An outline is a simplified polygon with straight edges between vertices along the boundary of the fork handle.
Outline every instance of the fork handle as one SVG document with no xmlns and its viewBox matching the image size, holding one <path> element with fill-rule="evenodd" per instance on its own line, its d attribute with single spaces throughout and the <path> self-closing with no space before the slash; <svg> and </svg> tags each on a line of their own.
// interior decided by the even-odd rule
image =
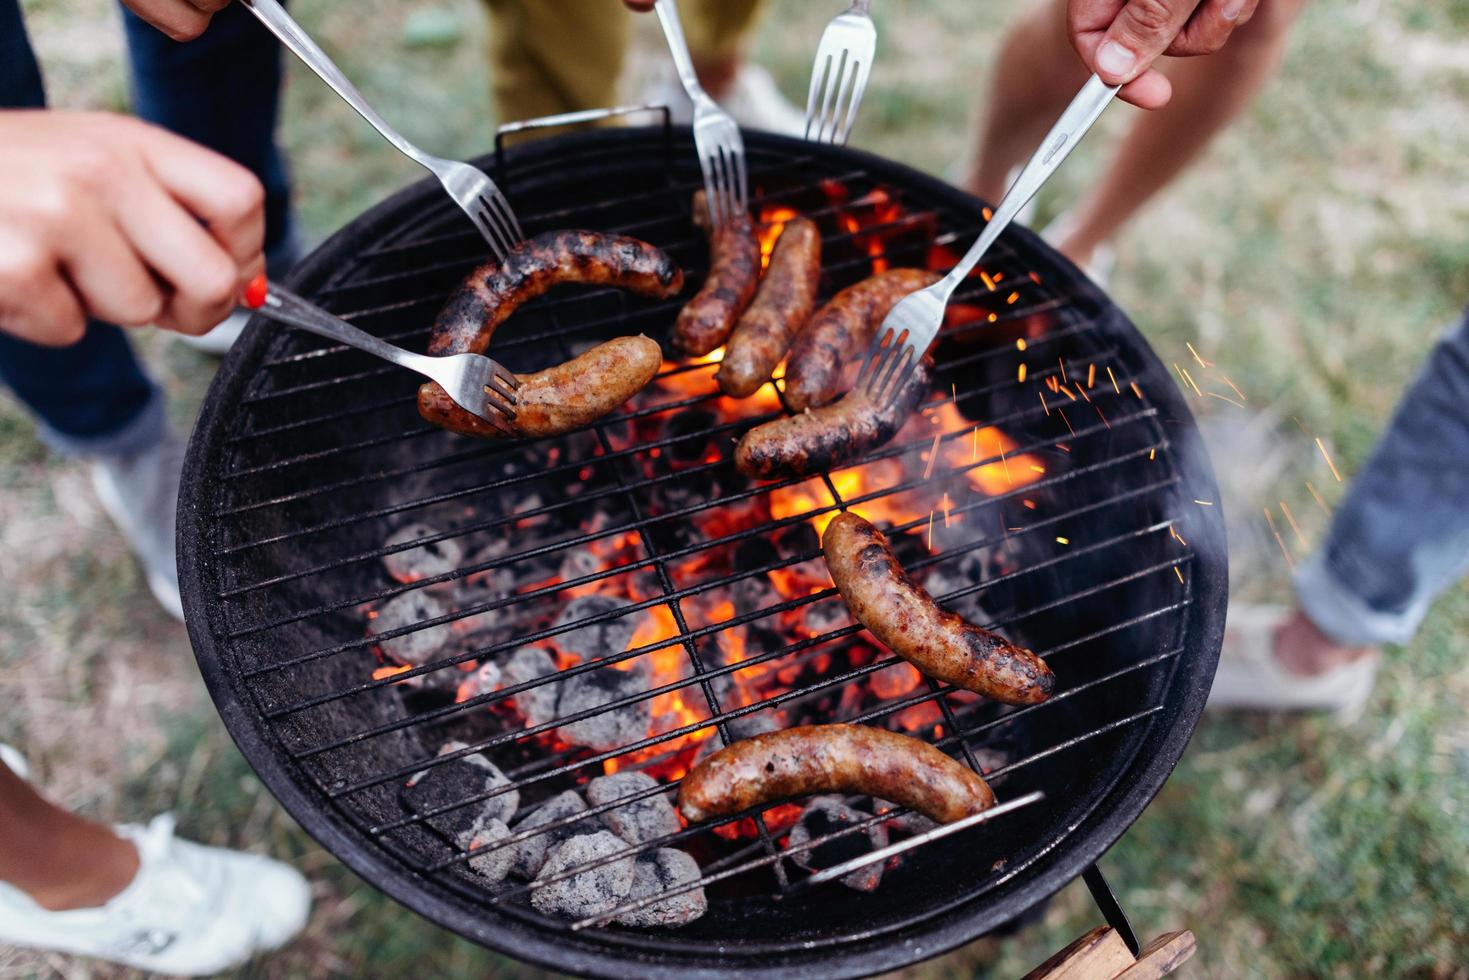
<svg viewBox="0 0 1469 980">
<path fill-rule="evenodd" d="M 704 92 L 697 74 L 676 5 L 676 0 L 656 0 L 655 10 L 664 33 L 678 74 L 685 89 L 691 98 Z"/>
<path fill-rule="evenodd" d="M 299 328 L 356 348 L 425 376 L 432 377 L 432 358 L 410 352 L 382 340 L 360 329 L 270 281 L 262 291 L 257 280 L 247 291 L 245 305 L 270 319 Z"/>
<path fill-rule="evenodd" d="M 426 155 L 391 126 L 366 100 L 359 91 L 331 59 L 289 14 L 277 0 L 240 0 L 273 34 L 389 142 L 407 157 L 426 166 Z"/>
<path fill-rule="evenodd" d="M 870 11 L 871 0 L 854 0 L 849 10 L 850 13 L 867 15 Z"/>
<path fill-rule="evenodd" d="M 942 282 L 945 299 L 954 291 L 1012 221 L 1021 208 L 1033 197 L 1082 139 L 1121 87 L 1108 85 L 1094 73 L 1057 121 L 1004 196 L 976 242 Z"/>
</svg>

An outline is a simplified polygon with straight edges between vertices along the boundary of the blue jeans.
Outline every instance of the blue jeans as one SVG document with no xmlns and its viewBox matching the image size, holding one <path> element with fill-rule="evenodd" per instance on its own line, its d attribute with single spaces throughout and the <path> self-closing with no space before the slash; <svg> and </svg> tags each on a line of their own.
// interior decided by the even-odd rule
<svg viewBox="0 0 1469 980">
<path fill-rule="evenodd" d="M 1423 369 L 1400 401 L 1390 424 L 1335 515 L 1326 544 L 1296 573 L 1296 592 L 1302 609 L 1327 636 L 1349 645 L 1403 644 L 1410 640 L 1434 599 L 1469 572 L 1469 313 L 1440 337 Z"/>
<path fill-rule="evenodd" d="M 136 114 L 235 159 L 256 174 L 266 188 L 267 253 L 278 266 L 294 259 L 295 245 L 290 219 L 288 174 L 274 142 L 280 83 L 280 44 L 242 7 L 234 4 L 217 15 L 203 38 L 182 45 L 173 41 L 124 10 Z M 63 452 L 128 455 L 156 443 L 165 433 L 162 393 L 141 369 L 122 330 L 111 324 L 91 322 L 82 341 L 68 348 L 46 348 L 0 333 L 0 378 L 35 415 L 46 443 Z M 0 0 L 0 108 L 40 108 L 46 105 L 42 77 L 27 36 L 17 0 Z"/>
</svg>

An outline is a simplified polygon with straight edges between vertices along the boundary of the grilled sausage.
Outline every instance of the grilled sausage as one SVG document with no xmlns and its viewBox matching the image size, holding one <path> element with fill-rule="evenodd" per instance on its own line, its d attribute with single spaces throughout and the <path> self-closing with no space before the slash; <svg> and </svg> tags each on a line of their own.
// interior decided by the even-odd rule
<svg viewBox="0 0 1469 980">
<path fill-rule="evenodd" d="M 936 273 L 914 269 L 894 269 L 871 277 L 840 292 L 816 312 L 805 329 L 797 334 L 789 349 L 785 379 L 785 396 L 791 407 L 798 411 L 827 404 L 842 391 L 843 369 L 863 354 L 892 307 L 908 294 L 936 283 L 941 277 Z"/>
<path fill-rule="evenodd" d="M 792 338 L 806 323 L 814 312 L 820 278 L 821 234 L 816 225 L 807 218 L 796 218 L 785 224 L 755 298 L 735 327 L 716 377 L 722 391 L 731 397 L 746 398 L 768 380 L 786 352 Z"/>
<path fill-rule="evenodd" d="M 683 273 L 664 251 L 637 239 L 588 231 L 565 230 L 545 233 L 518 244 L 501 263 L 492 260 L 475 269 L 451 297 L 431 328 L 427 353 L 437 356 L 466 352 L 483 353 L 497 328 L 524 303 L 563 283 L 617 286 L 648 297 L 668 298 L 682 289 Z M 530 410 L 522 413 L 525 435 L 542 435 L 562 431 L 553 418 L 574 429 L 592 420 L 584 414 L 595 406 L 609 412 L 639 389 L 629 387 L 635 377 L 644 377 L 639 387 L 652 377 L 647 368 L 649 340 L 634 344 L 615 344 L 610 350 L 594 349 L 560 368 L 523 377 L 518 397 Z M 419 389 L 419 413 L 428 421 L 455 432 L 484 436 L 501 435 L 491 426 L 455 405 L 438 383 L 429 382 Z M 534 398 L 561 396 L 576 398 L 578 404 L 556 411 Z M 571 382 L 564 370 L 580 362 L 587 373 Z"/>
<path fill-rule="evenodd" d="M 916 368 L 896 397 L 877 407 L 863 389 L 854 390 L 835 403 L 764 423 L 748 431 L 738 443 L 735 453 L 736 467 L 747 476 L 760 479 L 775 479 L 804 476 L 839 466 L 890 440 L 929 390 L 930 381 L 928 361 Z"/>
<path fill-rule="evenodd" d="M 690 822 L 737 813 L 755 806 L 785 798 L 817 793 L 867 794 L 905 806 L 940 822 L 951 822 L 994 806 L 995 794 L 981 777 L 928 743 L 915 738 L 864 725 L 832 724 L 799 727 L 753 736 L 714 753 L 694 767 L 681 782 L 678 807 Z"/>
<path fill-rule="evenodd" d="M 926 675 L 1007 704 L 1033 704 L 1047 700 L 1054 690 L 1054 676 L 1048 665 L 1034 653 L 942 609 L 923 588 L 911 580 L 896 559 L 884 535 L 859 515 L 848 511 L 831 520 L 823 535 L 823 551 L 832 579 L 852 613 L 883 644 Z"/>
<path fill-rule="evenodd" d="M 753 223 L 748 214 L 743 213 L 722 227 L 714 228 L 709 218 L 703 190 L 694 195 L 694 221 L 709 232 L 710 266 L 704 285 L 679 314 L 674 328 L 673 345 L 677 351 L 690 356 L 702 356 L 711 352 L 728 338 L 738 319 L 750 303 L 758 284 L 760 269 L 760 250 Z"/>
<path fill-rule="evenodd" d="M 656 374 L 663 360 L 659 344 L 642 335 L 635 337 L 622 337 L 603 343 L 562 364 L 537 373 L 516 376 L 520 386 L 516 392 L 516 419 L 510 424 L 516 435 L 534 438 L 560 434 L 581 428 L 608 414 L 644 388 Z M 504 432 L 462 409 L 436 384 L 424 384 L 419 391 L 419 412 L 424 419 L 456 433 L 487 438 L 503 438 Z"/>
</svg>

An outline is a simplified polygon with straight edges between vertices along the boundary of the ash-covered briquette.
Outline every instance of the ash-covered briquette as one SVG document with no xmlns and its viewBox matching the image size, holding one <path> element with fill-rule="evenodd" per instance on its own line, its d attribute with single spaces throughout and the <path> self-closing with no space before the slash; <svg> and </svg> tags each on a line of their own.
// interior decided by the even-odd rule
<svg viewBox="0 0 1469 980">
<path fill-rule="evenodd" d="M 640 844 L 675 833 L 681 826 L 677 813 L 667 793 L 655 793 L 646 797 L 615 807 L 600 814 L 599 818 L 608 828 L 628 843 Z M 658 785 L 657 780 L 644 772 L 626 771 L 593 779 L 586 788 L 586 797 L 592 806 L 600 806 L 631 795 L 652 789 Z"/>
<path fill-rule="evenodd" d="M 595 833 L 599 829 L 594 820 L 587 819 L 542 832 L 525 839 L 509 849 L 513 852 L 512 873 L 526 879 L 534 879 L 544 865 L 551 848 L 572 837 Z M 567 790 L 545 802 L 514 827 L 517 834 L 539 828 L 586 811 L 588 805 L 575 790 Z"/>
<path fill-rule="evenodd" d="M 790 858 L 800 867 L 813 871 L 823 870 L 887 846 L 890 837 L 883 822 L 876 822 L 864 832 L 854 832 L 805 850 L 795 851 L 798 846 L 858 824 L 872 816 L 848 805 L 840 796 L 817 796 L 807 803 L 789 834 Z M 841 883 L 858 891 L 869 892 L 877 888 L 882 878 L 883 862 L 876 862 L 851 872 L 840 879 Z"/>
<path fill-rule="evenodd" d="M 466 696 L 463 700 L 489 694 L 503 686 L 503 672 L 499 663 L 493 660 L 487 660 L 480 664 L 470 675 L 467 681 L 463 682 L 462 688 Z"/>
<path fill-rule="evenodd" d="M 924 815 L 910 810 L 891 818 L 886 825 L 890 830 L 904 835 L 915 836 L 937 828 L 941 824 Z M 875 797 L 870 800 L 874 814 L 891 812 L 898 809 L 896 804 Z"/>
<path fill-rule="evenodd" d="M 525 646 L 516 650 L 501 668 L 503 688 L 514 686 L 558 673 L 557 665 L 548 653 L 539 647 Z M 511 700 L 518 711 L 525 717 L 527 725 L 533 727 L 549 722 L 556 717 L 561 685 L 558 681 L 548 681 L 514 695 Z"/>
<path fill-rule="evenodd" d="M 557 635 L 552 640 L 559 649 L 575 655 L 584 661 L 610 656 L 625 651 L 647 612 L 637 612 L 598 622 Z M 568 603 L 557 618 L 554 625 L 558 628 L 593 617 L 608 614 L 632 605 L 629 601 L 611 596 L 593 595 L 579 597 Z"/>
<path fill-rule="evenodd" d="M 558 577 L 565 583 L 573 583 L 603 571 L 606 566 L 600 557 L 587 546 L 569 548 L 558 564 Z"/>
<path fill-rule="evenodd" d="M 633 856 L 629 855 L 595 868 L 591 868 L 532 890 L 531 903 L 541 913 L 570 919 L 580 919 L 609 911 L 621 904 L 631 890 L 635 873 Z M 573 837 L 553 847 L 536 881 L 545 881 L 565 872 L 596 862 L 627 849 L 628 844 L 606 830 L 592 834 Z"/>
<path fill-rule="evenodd" d="M 947 561 L 936 564 L 922 581 L 923 587 L 949 610 L 969 619 L 983 621 L 985 615 L 981 602 L 984 590 L 979 590 L 954 598 L 943 598 L 956 591 L 972 587 L 984 579 L 988 560 L 986 549 L 977 549 L 964 555 L 957 561 Z"/>
<path fill-rule="evenodd" d="M 665 433 L 671 442 L 667 449 L 668 456 L 675 462 L 689 464 L 702 460 L 714 437 L 711 432 L 719 423 L 720 419 L 712 412 L 695 408 L 686 408 L 667 422 Z"/>
<path fill-rule="evenodd" d="M 404 789 L 404 798 L 414 811 L 421 813 L 458 803 L 469 797 L 507 785 L 511 782 L 498 767 L 481 753 L 476 752 L 447 762 L 441 762 L 412 776 Z M 483 822 L 498 819 L 509 824 L 519 806 L 519 790 L 512 789 L 484 800 L 455 808 L 430 819 L 431 824 L 457 840 Z M 442 746 L 437 755 L 442 756 L 467 748 L 463 742 L 449 741 Z"/>
<path fill-rule="evenodd" d="M 744 615 L 761 611 L 780 603 L 783 598 L 766 573 L 756 572 L 735 580 L 728 588 L 737 615 Z"/>
<path fill-rule="evenodd" d="M 616 701 L 646 692 L 650 687 L 645 659 L 631 661 L 635 666 L 629 670 L 605 667 L 584 672 L 562 681 L 557 716 L 564 718 L 582 711 L 597 709 Z M 648 737 L 651 720 L 651 699 L 644 698 L 615 708 L 605 709 L 578 721 L 560 726 L 558 732 L 563 741 L 600 751 L 611 750 Z"/>
<path fill-rule="evenodd" d="M 670 891 L 700 879 L 700 870 L 696 861 L 688 854 L 677 849 L 661 848 L 637 857 L 632 886 L 622 905 Z M 694 921 L 706 914 L 708 905 L 703 886 L 666 897 L 649 905 L 622 913 L 615 921 L 620 924 L 633 927 L 679 927 Z"/>
<path fill-rule="evenodd" d="M 368 634 L 375 637 L 402 628 L 411 626 L 447 615 L 450 610 L 438 597 L 422 589 L 416 589 L 396 596 L 377 608 L 375 616 L 368 620 Z M 441 651 L 455 639 L 452 624 L 446 622 L 436 626 L 417 629 L 400 636 L 377 640 L 377 644 L 385 656 L 401 664 L 420 666 L 438 659 Z"/>
<path fill-rule="evenodd" d="M 513 563 L 478 571 L 455 581 L 455 601 L 460 607 L 489 602 L 506 597 L 514 592 L 516 587 L 516 571 Z M 475 551 L 465 564 L 472 567 L 501 558 L 510 553 L 512 546 L 510 539 L 501 537 L 491 540 Z"/>
<path fill-rule="evenodd" d="M 384 555 L 383 562 L 389 575 L 399 582 L 410 583 L 451 572 L 460 566 L 464 553 L 459 541 L 451 537 Z M 385 541 L 385 547 L 392 547 L 438 535 L 440 530 L 420 521 L 403 526 Z M 436 583 L 435 588 L 452 588 L 452 583 Z"/>
<path fill-rule="evenodd" d="M 778 709 L 768 708 L 750 714 L 731 719 L 726 723 L 734 740 L 737 741 L 757 735 L 779 730 L 787 727 Z M 713 735 L 703 742 L 695 756 L 695 765 L 725 746 L 723 738 L 716 729 Z"/>
<path fill-rule="evenodd" d="M 801 612 L 801 629 L 809 636 L 822 636 L 854 624 L 850 611 L 840 597 L 834 596 L 805 605 Z"/>
<path fill-rule="evenodd" d="M 502 881 L 506 878 L 515 862 L 517 851 L 516 846 L 500 846 L 469 857 L 468 864 L 471 869 L 493 883 Z M 467 852 L 503 841 L 510 836 L 510 830 L 504 821 L 498 818 L 481 819 L 471 829 L 460 837 L 460 845 Z"/>
</svg>

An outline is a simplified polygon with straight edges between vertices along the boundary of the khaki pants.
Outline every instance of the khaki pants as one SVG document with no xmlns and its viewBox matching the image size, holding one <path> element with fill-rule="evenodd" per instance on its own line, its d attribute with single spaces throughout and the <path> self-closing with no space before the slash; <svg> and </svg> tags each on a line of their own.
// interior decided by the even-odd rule
<svg viewBox="0 0 1469 980">
<path fill-rule="evenodd" d="M 616 102 L 616 84 L 622 68 L 632 25 L 634 15 L 618 0 L 485 0 L 491 15 L 490 50 L 493 92 L 501 121 L 509 121 L 609 106 Z M 694 60 L 713 63 L 735 55 L 761 0 L 682 0 L 679 7 Z"/>
</svg>

